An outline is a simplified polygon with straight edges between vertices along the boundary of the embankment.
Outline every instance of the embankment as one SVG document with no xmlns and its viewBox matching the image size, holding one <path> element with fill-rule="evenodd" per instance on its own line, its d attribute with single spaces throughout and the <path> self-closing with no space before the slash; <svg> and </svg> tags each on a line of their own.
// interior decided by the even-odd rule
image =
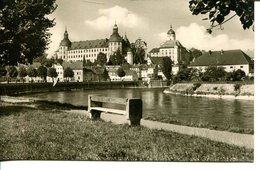
<svg viewBox="0 0 260 170">
<path fill-rule="evenodd" d="M 173 94 L 188 96 L 201 97 L 205 97 L 224 98 L 237 99 L 254 100 L 254 84 L 247 84 L 245 85 L 237 83 L 231 84 L 211 84 L 191 83 L 178 83 L 174 85 L 173 85 L 165 90 L 164 89 L 164 93 L 168 93 Z"/>
<path fill-rule="evenodd" d="M 53 83 L 17 83 L 1 84 L 0 82 L 0 95 L 15 95 L 29 93 L 43 92 L 58 91 L 64 91 L 90 89 L 96 88 L 94 89 L 123 88 L 134 87 L 138 86 L 137 82 L 131 81 L 122 81 L 120 82 L 72 82 L 68 83 L 64 82 L 57 83 L 53 88 Z"/>
</svg>

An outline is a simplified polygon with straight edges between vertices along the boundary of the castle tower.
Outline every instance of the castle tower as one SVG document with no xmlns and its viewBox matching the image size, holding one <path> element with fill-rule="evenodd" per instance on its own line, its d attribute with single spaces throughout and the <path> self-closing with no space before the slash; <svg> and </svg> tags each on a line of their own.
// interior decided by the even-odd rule
<svg viewBox="0 0 260 170">
<path fill-rule="evenodd" d="M 172 29 L 172 25 L 170 25 L 170 29 L 167 33 L 168 40 L 176 40 L 176 36 L 174 30 Z"/>
<path fill-rule="evenodd" d="M 131 48 L 128 48 L 127 52 L 127 56 L 126 57 L 127 63 L 130 63 L 128 64 L 133 65 L 133 54 Z"/>
<path fill-rule="evenodd" d="M 60 58 L 64 60 L 67 60 L 68 55 L 68 51 L 71 46 L 71 41 L 69 40 L 69 36 L 67 30 L 67 28 L 65 28 L 64 37 L 62 41 L 60 43 L 59 49 L 57 54 L 58 58 Z"/>
<path fill-rule="evenodd" d="M 118 27 L 116 23 L 115 24 L 113 28 L 113 32 L 109 39 L 109 42 L 108 57 L 109 60 L 110 55 L 114 54 L 117 50 L 120 50 L 122 54 L 122 38 L 119 34 L 118 31 Z"/>
</svg>

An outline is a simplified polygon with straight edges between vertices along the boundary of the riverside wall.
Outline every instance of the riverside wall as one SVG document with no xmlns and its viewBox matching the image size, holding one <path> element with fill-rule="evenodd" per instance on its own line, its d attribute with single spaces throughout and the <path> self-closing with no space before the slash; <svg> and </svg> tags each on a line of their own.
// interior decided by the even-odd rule
<svg viewBox="0 0 260 170">
<path fill-rule="evenodd" d="M 173 94 L 188 96 L 201 97 L 205 97 L 224 98 L 243 99 L 250 100 L 254 100 L 254 84 L 245 84 L 245 85 L 237 83 L 227 84 L 213 84 L 201 83 L 203 84 L 197 83 L 177 83 L 164 90 L 164 93 L 168 93 Z"/>
<path fill-rule="evenodd" d="M 137 87 L 139 83 L 132 81 L 124 81 L 122 82 L 68 82 L 70 83 L 65 82 L 61 82 L 57 83 L 53 88 L 53 83 L 4 83 L 0 84 L 0 95 L 16 95 L 30 93 L 42 92 L 63 91 L 83 90 L 86 89 L 107 89 L 120 88 L 124 88 Z"/>
</svg>

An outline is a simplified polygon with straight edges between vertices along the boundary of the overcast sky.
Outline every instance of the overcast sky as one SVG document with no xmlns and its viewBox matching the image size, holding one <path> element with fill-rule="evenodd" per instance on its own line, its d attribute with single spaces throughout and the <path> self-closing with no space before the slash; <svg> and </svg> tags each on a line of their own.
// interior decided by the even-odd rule
<svg viewBox="0 0 260 170">
<path fill-rule="evenodd" d="M 82 41 L 87 40 L 109 38 L 112 32 L 113 27 L 115 20 L 119 28 L 120 36 L 126 33 L 130 41 L 133 42 L 140 37 L 148 43 L 148 50 L 158 46 L 165 40 L 167 32 L 169 29 L 171 23 L 176 33 L 176 39 L 180 41 L 187 49 L 194 47 L 203 50 L 239 49 L 246 50 L 253 50 L 254 46 L 254 33 L 251 29 L 244 31 L 241 25 L 238 17 L 236 17 L 224 25 L 224 30 L 214 29 L 213 34 L 206 33 L 206 30 L 210 25 L 209 21 L 203 21 L 204 16 L 199 15 L 197 16 L 192 15 L 188 6 L 189 5 L 188 0 L 57 0 L 58 7 L 54 13 L 49 18 L 55 18 L 56 26 L 50 30 L 52 34 L 50 48 L 48 51 L 49 55 L 52 55 L 54 51 L 58 49 L 59 44 L 63 37 L 65 27 L 67 27 L 69 34 L 70 41 Z"/>
</svg>

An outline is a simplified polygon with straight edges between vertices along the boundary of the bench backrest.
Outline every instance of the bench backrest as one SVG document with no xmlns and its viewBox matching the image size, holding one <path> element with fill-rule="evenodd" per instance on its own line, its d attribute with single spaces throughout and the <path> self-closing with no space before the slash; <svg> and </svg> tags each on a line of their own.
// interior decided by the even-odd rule
<svg viewBox="0 0 260 170">
<path fill-rule="evenodd" d="M 128 100 L 127 98 L 116 98 L 108 97 L 98 96 L 90 95 L 89 98 L 91 102 L 95 102 L 108 103 L 118 104 L 125 105 L 127 104 Z"/>
</svg>

